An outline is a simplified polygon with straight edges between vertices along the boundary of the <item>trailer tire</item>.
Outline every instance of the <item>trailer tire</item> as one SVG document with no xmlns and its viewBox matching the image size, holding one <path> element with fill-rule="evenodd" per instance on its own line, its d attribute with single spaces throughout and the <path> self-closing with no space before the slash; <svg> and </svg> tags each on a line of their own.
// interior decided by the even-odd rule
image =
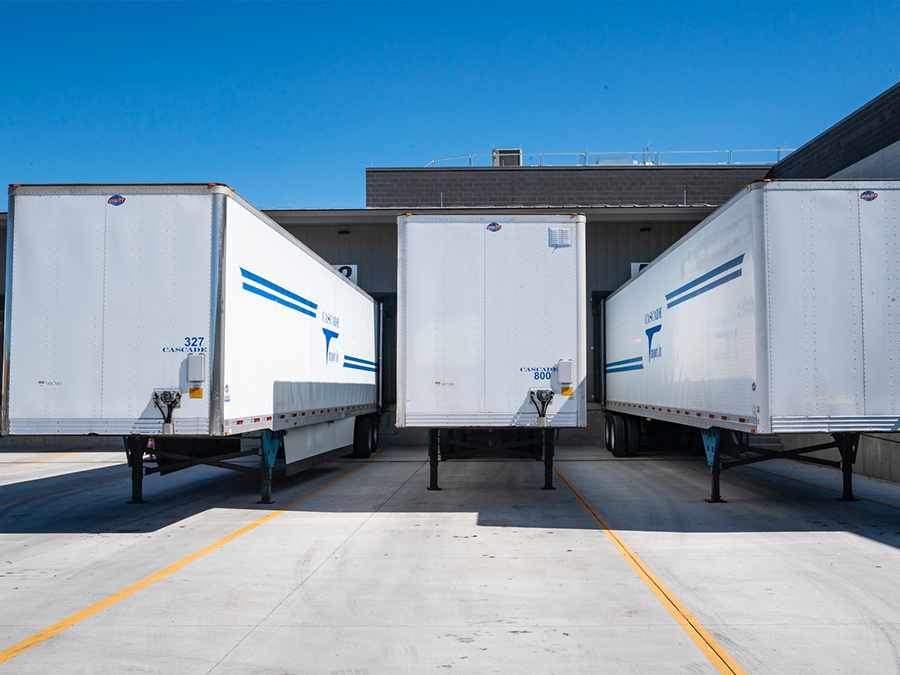
<svg viewBox="0 0 900 675">
<path fill-rule="evenodd" d="M 611 415 L 610 432 L 610 438 L 609 449 L 614 457 L 622 457 L 626 455 L 627 450 L 626 427 L 625 418 L 621 415 L 615 414 Z"/>
<path fill-rule="evenodd" d="M 612 419 L 613 415 L 610 413 L 606 413 L 604 416 L 604 437 L 605 447 L 607 451 L 611 451 L 611 435 Z"/>
<path fill-rule="evenodd" d="M 625 442 L 625 456 L 634 456 L 638 455 L 640 446 L 641 426 L 641 419 L 630 415 L 626 417 Z"/>
<path fill-rule="evenodd" d="M 380 420 L 379 416 L 376 414 L 371 415 L 372 443 L 371 442 L 372 452 L 377 451 L 380 439 L 380 429 L 379 431 Z"/>
<path fill-rule="evenodd" d="M 371 417 L 369 416 L 357 416 L 355 424 L 353 452 L 353 457 L 360 458 L 367 458 L 371 456 L 373 439 Z"/>
</svg>

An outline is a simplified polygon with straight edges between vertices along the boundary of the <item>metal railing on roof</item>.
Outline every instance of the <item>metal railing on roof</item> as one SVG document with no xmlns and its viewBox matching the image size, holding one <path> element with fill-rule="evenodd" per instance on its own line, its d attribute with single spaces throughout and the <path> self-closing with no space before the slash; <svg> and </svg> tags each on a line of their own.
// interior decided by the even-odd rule
<svg viewBox="0 0 900 675">
<path fill-rule="evenodd" d="M 647 148 L 636 152 L 594 152 L 520 153 L 520 163 L 510 163 L 510 154 L 498 155 L 497 152 L 482 154 L 459 155 L 431 160 L 425 167 L 436 167 L 439 163 L 444 166 L 551 166 L 642 165 L 663 166 L 771 165 L 793 152 L 793 148 L 691 151 L 654 151 Z"/>
</svg>

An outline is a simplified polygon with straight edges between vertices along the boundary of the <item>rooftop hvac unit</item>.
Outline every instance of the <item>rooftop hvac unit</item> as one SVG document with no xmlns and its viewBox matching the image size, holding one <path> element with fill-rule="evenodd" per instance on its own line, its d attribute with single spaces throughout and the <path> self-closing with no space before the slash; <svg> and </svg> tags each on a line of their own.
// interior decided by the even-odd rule
<svg viewBox="0 0 900 675">
<path fill-rule="evenodd" d="M 522 153 L 521 149 L 493 149 L 493 166 L 522 166 Z"/>
</svg>

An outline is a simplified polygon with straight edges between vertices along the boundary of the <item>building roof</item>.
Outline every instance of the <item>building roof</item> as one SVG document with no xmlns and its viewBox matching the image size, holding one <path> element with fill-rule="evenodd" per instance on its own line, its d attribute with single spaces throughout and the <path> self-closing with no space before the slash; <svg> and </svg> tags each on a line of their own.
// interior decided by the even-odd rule
<svg viewBox="0 0 900 675">
<path fill-rule="evenodd" d="M 366 168 L 367 206 L 377 208 L 487 208 L 558 207 L 571 208 L 600 207 L 683 207 L 690 206 L 715 207 L 723 204 L 747 184 L 763 178 L 769 169 L 769 165 L 672 166 L 668 165 L 604 166 L 585 166 L 547 167 L 543 166 L 500 167 Z"/>
<path fill-rule="evenodd" d="M 807 179 L 828 178 L 873 154 L 900 141 L 900 82 L 864 105 L 771 167 L 766 177 L 772 179 L 786 179 L 790 178 Z"/>
</svg>

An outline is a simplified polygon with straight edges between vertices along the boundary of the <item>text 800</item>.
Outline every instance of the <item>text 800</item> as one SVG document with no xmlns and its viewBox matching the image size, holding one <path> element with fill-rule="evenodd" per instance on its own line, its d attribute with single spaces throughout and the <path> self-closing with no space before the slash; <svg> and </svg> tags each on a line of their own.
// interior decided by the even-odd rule
<svg viewBox="0 0 900 675">
<path fill-rule="evenodd" d="M 548 371 L 535 371 L 534 374 L 534 380 L 550 380 L 552 377 L 552 372 Z"/>
</svg>

